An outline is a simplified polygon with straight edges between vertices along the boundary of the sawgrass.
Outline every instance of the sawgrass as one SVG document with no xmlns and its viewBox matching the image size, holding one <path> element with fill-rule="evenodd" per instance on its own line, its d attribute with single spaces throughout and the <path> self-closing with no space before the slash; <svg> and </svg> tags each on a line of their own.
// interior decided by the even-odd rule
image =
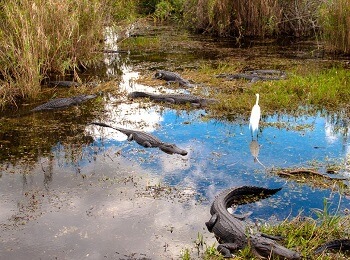
<svg viewBox="0 0 350 260">
<path fill-rule="evenodd" d="M 97 51 L 102 49 L 103 31 L 106 20 L 106 15 L 105 1 L 94 0 L 90 1 L 80 0 L 50 0 L 46 1 L 40 0 L 25 0 L 21 1 L 10 0 L 1 2 L 0 16 L 2 20 L 0 28 L 0 107 L 11 102 L 15 103 L 17 98 L 35 98 L 41 90 L 40 82 L 51 73 L 60 74 L 71 72 L 77 80 L 79 68 L 89 65 L 97 59 Z"/>
</svg>

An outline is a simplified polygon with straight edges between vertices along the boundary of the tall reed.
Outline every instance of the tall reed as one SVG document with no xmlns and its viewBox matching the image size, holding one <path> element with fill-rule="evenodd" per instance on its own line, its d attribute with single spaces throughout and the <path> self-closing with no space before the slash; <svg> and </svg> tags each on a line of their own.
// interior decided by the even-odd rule
<svg viewBox="0 0 350 260">
<path fill-rule="evenodd" d="M 203 31 L 222 36 L 234 36 L 238 37 L 249 36 L 256 36 L 260 37 L 287 34 L 291 36 L 306 36 L 313 35 L 318 28 L 317 20 L 319 0 L 238 0 L 234 1 L 226 0 L 187 0 L 185 10 L 188 10 L 184 15 L 188 23 L 194 29 L 198 31 Z"/>
<path fill-rule="evenodd" d="M 330 47 L 331 46 L 334 50 L 339 50 L 345 53 L 350 53 L 350 0 L 336 0 L 332 1 L 324 1 L 323 5 L 321 5 L 320 12 L 320 19 L 323 29 L 323 34 L 324 38 Z"/>
<path fill-rule="evenodd" d="M 20 97 L 24 98 L 37 96 L 41 89 L 40 81 L 50 73 L 59 73 L 63 74 L 68 70 L 74 71 L 81 65 L 85 65 L 93 60 L 96 54 L 96 50 L 100 49 L 103 37 L 102 33 L 106 15 L 105 1 L 93 0 L 88 1 L 84 0 L 7 0 L 0 3 L 0 14 L 2 22 L 0 26 L 0 107 L 9 102 L 15 102 L 16 98 Z"/>
<path fill-rule="evenodd" d="M 235 1 L 225 0 L 188 0 L 186 4 L 186 9 L 189 13 L 185 13 L 185 19 L 194 27 L 192 28 L 198 31 L 205 31 L 222 36 L 230 36 L 234 35 L 239 36 L 262 36 L 266 34 L 272 34 L 276 33 L 277 27 L 275 26 L 282 18 L 282 9 L 277 0 L 245 0 L 247 1 L 239 0 Z"/>
</svg>

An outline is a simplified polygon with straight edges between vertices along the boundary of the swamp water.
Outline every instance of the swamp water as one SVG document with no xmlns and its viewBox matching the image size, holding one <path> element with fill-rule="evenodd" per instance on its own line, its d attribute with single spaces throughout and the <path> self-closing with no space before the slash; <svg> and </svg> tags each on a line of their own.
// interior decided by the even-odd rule
<svg viewBox="0 0 350 260">
<path fill-rule="evenodd" d="M 152 52 L 117 54 L 106 54 L 104 74 L 108 79 L 120 76 L 117 86 L 125 95 L 114 96 L 107 93 L 80 106 L 51 112 L 42 112 L 16 118 L 3 116 L 1 125 L 0 222 L 0 259 L 177 259 L 185 248 L 191 248 L 192 256 L 197 256 L 194 241 L 202 234 L 208 246 L 215 242 L 214 235 L 208 232 L 204 224 L 210 217 L 209 208 L 216 194 L 227 188 L 244 185 L 254 185 L 273 188 L 282 187 L 281 191 L 267 199 L 237 208 L 238 212 L 254 211 L 250 219 L 276 221 L 302 214 L 307 216 L 312 215 L 314 209 L 323 209 L 325 198 L 333 211 L 343 215 L 349 208 L 348 188 L 344 187 L 340 196 L 336 184 L 332 187 L 286 179 L 278 176 L 271 169 L 319 166 L 325 170 L 335 163 L 344 169 L 335 177 L 348 178 L 347 164 L 350 145 L 347 136 L 348 125 L 322 113 L 315 117 L 304 115 L 263 117 L 261 121 L 258 142 L 253 141 L 248 126 L 248 119 L 235 121 L 208 119 L 206 110 L 175 110 L 162 105 L 139 100 L 128 101 L 125 93 L 133 91 L 153 91 L 161 87 L 163 91 L 175 91 L 164 86 L 153 87 L 136 82 L 140 72 L 152 67 L 173 67 L 183 63 L 190 67 L 198 59 L 215 59 L 215 53 L 219 53 L 221 48 L 228 49 L 227 44 L 209 42 L 217 47 L 216 52 L 210 56 L 207 50 L 202 48 L 195 51 L 184 49 L 174 54 L 171 50 L 160 55 Z M 189 152 L 187 156 L 169 155 L 155 148 L 146 149 L 134 142 L 127 142 L 126 136 L 112 129 L 89 125 L 93 121 L 100 121 L 110 125 L 150 132 L 165 142 L 173 143 Z M 253 47 L 237 51 L 237 61 L 248 52 L 255 52 Z M 262 59 L 269 60 L 275 51 L 274 47 Z M 285 54 L 303 53 L 303 47 Z M 208 44 L 202 40 L 201 45 Z"/>
</svg>

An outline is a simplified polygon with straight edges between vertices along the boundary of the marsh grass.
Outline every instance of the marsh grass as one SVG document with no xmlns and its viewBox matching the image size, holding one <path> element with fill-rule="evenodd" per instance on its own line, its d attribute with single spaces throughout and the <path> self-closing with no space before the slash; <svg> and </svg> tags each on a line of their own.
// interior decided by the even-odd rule
<svg viewBox="0 0 350 260">
<path fill-rule="evenodd" d="M 309 257 L 309 259 L 349 259 L 342 253 L 334 253 L 326 252 L 320 255 L 314 255 L 313 251 L 322 244 L 327 241 L 340 238 L 344 238 L 348 236 L 347 232 L 348 232 L 347 228 L 343 228 L 349 226 L 350 220 L 349 216 L 341 216 L 337 215 L 338 212 L 331 213 L 329 207 L 330 206 L 326 199 L 324 201 L 324 208 L 320 209 L 314 210 L 315 218 L 305 218 L 299 215 L 291 220 L 286 220 L 275 226 L 267 224 L 263 226 L 261 231 L 270 234 L 278 234 L 285 237 L 285 245 L 288 247 L 292 247 L 296 249 L 305 257 Z"/>
<path fill-rule="evenodd" d="M 259 102 L 263 115 L 272 115 L 277 112 L 282 113 L 297 114 L 301 109 L 303 113 L 315 114 L 317 111 L 325 109 L 331 112 L 340 110 L 350 114 L 349 100 L 350 102 L 350 71 L 340 67 L 334 67 L 329 69 L 324 69 L 320 71 L 312 71 L 308 74 L 298 72 L 288 72 L 288 78 L 284 80 L 257 82 L 253 84 L 247 81 L 227 81 L 220 79 L 222 83 L 217 79 L 212 79 L 210 82 L 216 92 L 215 96 L 220 102 L 211 106 L 213 113 L 217 116 L 237 115 L 249 116 L 250 111 L 255 101 L 254 95 L 259 92 L 260 98 Z M 219 74 L 212 71 L 209 72 L 215 74 Z M 220 73 L 223 70 L 219 69 Z"/>
<path fill-rule="evenodd" d="M 186 11 L 184 15 L 185 19 L 192 28 L 197 31 L 203 31 L 222 36 L 236 36 L 237 41 L 245 37 L 250 36 L 260 37 L 282 35 L 305 36 L 314 35 L 319 30 L 317 18 L 319 2 L 314 0 L 295 1 L 261 0 L 238 1 L 222 0 L 191 0 L 186 2 Z"/>
<path fill-rule="evenodd" d="M 122 49 L 126 49 L 136 51 L 144 50 L 143 51 L 147 50 L 151 50 L 160 48 L 161 44 L 161 40 L 158 36 L 154 37 L 145 37 L 139 36 L 141 37 L 134 37 L 126 38 L 124 41 L 120 42 L 119 47 Z"/>
<path fill-rule="evenodd" d="M 350 71 L 340 65 L 315 67 L 310 68 L 310 64 L 292 66 L 291 68 L 286 70 L 287 75 L 286 79 L 270 81 L 259 81 L 253 84 L 245 80 L 227 80 L 215 76 L 222 73 L 230 74 L 241 73 L 246 65 L 244 63 L 228 61 L 221 61 L 217 63 L 212 63 L 199 60 L 198 65 L 195 69 L 191 68 L 180 71 L 172 70 L 179 73 L 184 78 L 189 79 L 198 84 L 200 87 L 193 89 L 192 93 L 198 95 L 202 95 L 201 91 L 206 90 L 211 98 L 216 98 L 219 102 L 210 105 L 207 110 L 210 112 L 210 117 L 214 117 L 219 119 L 226 118 L 230 119 L 241 118 L 249 118 L 250 112 L 255 102 L 255 93 L 260 93 L 260 98 L 259 102 L 263 117 L 277 114 L 287 114 L 295 116 L 302 115 L 308 115 L 313 116 L 323 111 L 328 111 L 329 114 L 341 112 L 342 116 L 350 115 L 350 107 L 349 103 L 350 99 Z M 153 79 L 154 71 L 144 74 L 138 81 L 151 86 L 159 86 L 165 82 Z M 291 127 L 295 130 L 301 131 L 312 126 L 308 125 L 288 126 L 279 125 L 278 127 Z M 340 120 L 338 117 L 334 120 Z"/>
<path fill-rule="evenodd" d="M 51 0 L 47 1 L 37 0 L 26 0 L 20 1 L 11 0 L 1 3 L 1 14 L 2 22 L 0 26 L 0 67 L 1 83 L 0 94 L 2 106 L 11 101 L 14 103 L 17 98 L 35 98 L 41 90 L 40 81 L 51 73 L 58 73 L 63 75 L 68 71 L 72 71 L 74 76 L 78 79 L 78 69 L 91 63 L 97 58 L 95 51 L 101 49 L 103 28 L 106 21 L 106 11 L 104 1 L 93 0 L 89 1 L 80 0 L 72 1 Z"/>
<path fill-rule="evenodd" d="M 350 0 L 338 0 L 336 1 L 325 1 L 321 4 L 320 9 L 320 22 L 323 28 L 323 37 L 331 48 L 347 53 L 350 53 Z"/>
<path fill-rule="evenodd" d="M 348 236 L 350 220 L 350 216 L 339 216 L 337 208 L 333 214 L 330 210 L 330 205 L 326 199 L 324 201 L 323 209 L 315 209 L 313 218 L 309 217 L 303 217 L 302 212 L 294 218 L 285 220 L 275 225 L 276 224 L 265 223 L 261 225 L 259 231 L 266 234 L 282 236 L 284 239 L 280 243 L 286 247 L 294 250 L 298 252 L 306 259 L 314 260 L 348 259 L 348 256 L 341 252 L 332 252 L 328 251 L 318 255 L 314 255 L 314 250 L 319 246 L 326 242 L 334 239 L 345 238 Z M 204 240 L 205 249 L 201 258 L 208 260 L 221 260 L 225 258 L 216 250 L 217 244 L 207 245 Z M 251 248 L 248 246 L 244 248 L 236 251 L 234 259 L 259 259 L 252 252 Z M 190 259 L 190 249 L 186 249 L 186 251 L 183 251 L 182 259 Z"/>
</svg>

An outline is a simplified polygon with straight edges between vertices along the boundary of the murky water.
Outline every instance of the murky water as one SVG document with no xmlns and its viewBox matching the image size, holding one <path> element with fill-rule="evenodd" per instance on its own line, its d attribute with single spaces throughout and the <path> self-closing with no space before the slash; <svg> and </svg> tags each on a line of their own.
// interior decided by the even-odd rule
<svg viewBox="0 0 350 260">
<path fill-rule="evenodd" d="M 133 259 L 146 258 L 153 259 L 178 258 L 184 248 L 191 248 L 195 256 L 194 242 L 198 233 L 203 234 L 205 241 L 210 245 L 215 241 L 212 234 L 207 232 L 204 223 L 210 218 L 209 210 L 210 204 L 216 194 L 226 188 L 243 185 L 255 185 L 274 188 L 283 187 L 280 192 L 268 199 L 236 209 L 243 212 L 253 210 L 252 219 L 279 220 L 299 214 L 311 215 L 315 208 L 322 209 L 325 198 L 331 205 L 331 210 L 337 210 L 341 215 L 349 206 L 349 198 L 329 188 L 306 184 L 282 178 L 271 172 L 271 168 L 307 167 L 316 164 L 325 168 L 335 162 L 345 167 L 336 177 L 349 178 L 347 168 L 350 145 L 347 136 L 347 123 L 340 120 L 335 120 L 333 115 L 320 114 L 316 117 L 301 116 L 297 118 L 289 116 L 262 117 L 258 140 L 253 142 L 248 126 L 248 119 L 233 121 L 207 119 L 205 110 L 179 111 L 144 101 L 128 101 L 126 95 L 116 96 L 105 94 L 80 106 L 52 112 L 44 112 L 16 117 L 3 117 L 1 126 L 0 221 L 0 259 Z M 108 53 L 105 57 L 105 66 L 98 76 L 110 79 L 120 77 L 120 83 L 116 86 L 125 93 L 137 90 L 152 92 L 163 91 L 174 92 L 165 85 L 153 87 L 136 83 L 140 70 L 147 70 L 145 60 L 154 67 L 164 67 L 184 62 L 186 50 L 182 50 L 181 54 L 156 55 L 152 53 Z M 166 142 L 173 143 L 189 152 L 187 156 L 169 155 L 157 149 L 146 149 L 134 142 L 128 142 L 125 135 L 112 129 L 89 125 L 93 121 L 101 121 L 110 125 L 150 132 Z M 185 65 L 193 64 L 196 59 L 216 59 L 221 48 L 229 48 L 227 44 L 210 42 L 218 46 L 217 52 L 210 55 L 203 49 L 192 52 Z M 257 46 L 269 50 L 263 58 L 280 55 L 281 48 Z M 240 49 L 237 60 L 252 49 Z M 28 108 L 24 107 L 16 113 L 20 114 Z M 301 49 L 296 49 L 295 53 L 305 52 Z M 278 127 L 285 124 L 289 127 Z"/>
</svg>

